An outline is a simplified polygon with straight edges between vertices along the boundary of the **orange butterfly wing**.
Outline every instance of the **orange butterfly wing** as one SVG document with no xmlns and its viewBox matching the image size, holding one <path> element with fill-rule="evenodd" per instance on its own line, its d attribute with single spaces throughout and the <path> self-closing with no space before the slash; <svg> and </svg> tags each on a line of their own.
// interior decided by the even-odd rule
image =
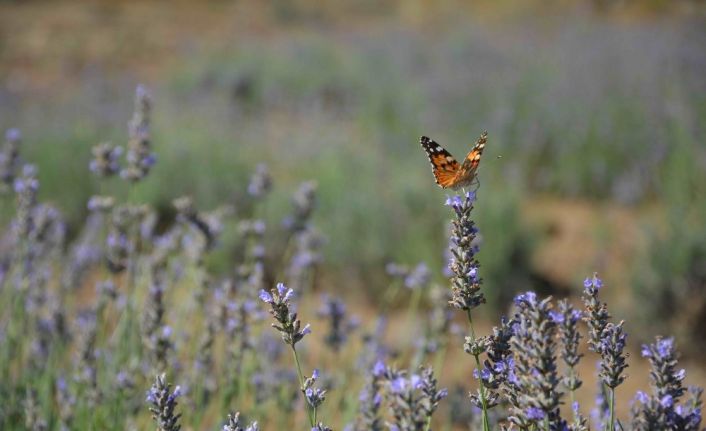
<svg viewBox="0 0 706 431">
<path fill-rule="evenodd" d="M 487 141 L 487 132 L 483 132 L 483 134 L 479 138 L 470 152 L 469 152 L 464 160 L 461 170 L 466 174 L 475 176 L 475 173 L 479 165 L 482 154 Z"/>
<path fill-rule="evenodd" d="M 452 187 L 454 183 L 456 175 L 459 171 L 460 165 L 456 159 L 446 150 L 433 140 L 423 135 L 420 140 L 421 145 L 425 151 L 432 166 L 432 170 L 437 184 L 443 188 Z"/>
</svg>

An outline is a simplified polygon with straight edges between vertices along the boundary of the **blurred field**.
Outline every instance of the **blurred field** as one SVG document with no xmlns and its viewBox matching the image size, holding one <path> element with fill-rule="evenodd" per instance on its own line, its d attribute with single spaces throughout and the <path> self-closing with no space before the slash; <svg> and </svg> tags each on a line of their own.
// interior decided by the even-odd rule
<svg viewBox="0 0 706 431">
<path fill-rule="evenodd" d="M 97 189 L 85 170 L 91 144 L 107 139 L 119 144 L 135 82 L 147 82 L 156 94 L 155 140 L 160 160 L 152 184 L 139 187 L 138 196 L 163 208 L 174 197 L 189 192 L 205 208 L 229 196 L 257 162 L 266 162 L 282 186 L 312 177 L 320 184 L 322 231 L 329 233 L 327 262 L 379 272 L 386 260 L 441 262 L 443 216 L 437 203 L 444 198 L 432 183 L 416 142 L 420 134 L 430 134 L 456 154 L 463 154 L 482 129 L 490 130 L 491 142 L 481 174 L 486 200 L 478 219 L 485 235 L 494 238 L 483 250 L 487 276 L 500 291 L 536 276 L 559 288 L 574 284 L 588 271 L 599 270 L 617 285 L 632 285 L 631 275 L 621 268 L 639 252 L 638 238 L 656 229 L 654 219 L 686 218 L 702 231 L 705 160 L 703 117 L 705 112 L 703 11 L 689 1 L 670 6 L 598 7 L 602 4 L 559 2 L 549 9 L 529 2 L 521 9 L 511 2 L 461 7 L 453 2 L 431 5 L 421 2 L 370 4 L 354 2 L 323 8 L 304 2 L 270 4 L 210 2 L 197 7 L 186 3 L 164 9 L 160 4 L 56 2 L 2 5 L 2 27 L 0 113 L 5 128 L 15 124 L 25 132 L 28 158 L 39 165 L 44 195 L 55 201 L 76 224 L 82 219 L 82 203 Z M 607 235 L 598 217 L 588 217 L 583 228 L 590 242 L 581 259 L 567 266 L 533 260 L 534 250 L 564 232 L 530 225 L 519 209 L 529 206 L 544 211 L 536 196 L 548 201 L 583 201 L 596 208 L 628 208 L 630 237 Z M 623 249 L 620 265 L 608 265 L 605 248 Z M 568 211 L 545 214 L 559 226 Z M 519 259 L 511 278 L 505 269 L 510 258 Z"/>
<path fill-rule="evenodd" d="M 225 202 L 239 206 L 249 177 L 258 163 L 266 163 L 275 181 L 274 195 L 259 215 L 275 226 L 289 207 L 289 196 L 300 182 L 311 179 L 317 182 L 318 206 L 314 222 L 326 238 L 317 290 L 345 296 L 362 311 L 381 298 L 387 262 L 428 263 L 435 280 L 442 282 L 448 213 L 417 140 L 422 133 L 431 136 L 461 157 L 483 129 L 489 131 L 489 142 L 480 171 L 481 188 L 476 213 L 482 241 L 479 257 L 491 306 L 485 311 L 492 324 L 517 292 L 531 289 L 561 297 L 578 294 L 583 277 L 597 270 L 611 288 L 607 291 L 615 318 L 628 318 L 631 348 L 656 334 L 675 334 L 688 359 L 698 366 L 706 327 L 706 131 L 706 11 L 701 2 L 481 1 L 468 5 L 453 1 L 349 1 L 320 4 L 304 0 L 263 2 L 0 2 L 0 130 L 18 126 L 23 132 L 22 158 L 39 167 L 40 198 L 57 206 L 67 218 L 69 238 L 78 236 L 87 214 L 86 200 L 96 193 L 129 194 L 119 180 L 100 185 L 87 170 L 91 146 L 103 141 L 124 144 L 135 84 L 146 83 L 154 95 L 153 139 L 158 162 L 149 180 L 130 190 L 130 200 L 150 203 L 158 210 L 160 227 L 170 226 L 176 217 L 170 201 L 182 195 L 193 195 L 199 208 L 212 209 Z M 206 264 L 214 274 L 230 274 L 237 240 L 227 233 Z M 6 224 L 15 211 L 10 199 L 2 199 L 0 215 Z M 644 364 L 634 355 L 630 362 L 645 376 Z M 704 369 L 697 370 L 694 383 L 705 383 Z M 406 300 L 398 299 L 399 314 L 405 313 Z M 441 380 L 467 372 L 458 368 Z"/>
</svg>

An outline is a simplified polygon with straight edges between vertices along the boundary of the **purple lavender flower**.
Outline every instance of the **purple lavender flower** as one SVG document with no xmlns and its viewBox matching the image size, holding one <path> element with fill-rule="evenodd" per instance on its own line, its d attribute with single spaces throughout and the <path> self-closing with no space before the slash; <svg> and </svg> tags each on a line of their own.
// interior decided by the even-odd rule
<svg viewBox="0 0 706 431">
<path fill-rule="evenodd" d="M 559 408 L 562 393 L 558 391 L 559 378 L 557 373 L 555 336 L 558 324 L 550 317 L 551 306 L 549 298 L 539 301 L 533 291 L 515 297 L 516 311 L 514 318 L 513 333 L 510 343 L 513 354 L 511 368 L 514 378 L 507 378 L 508 384 L 504 388 L 505 395 L 510 404 L 511 415 L 509 420 L 521 429 L 526 429 L 541 420 L 546 421 L 552 429 L 561 429 L 565 424 L 559 416 Z"/>
<path fill-rule="evenodd" d="M 165 374 L 161 374 L 156 377 L 155 382 L 147 393 L 146 402 L 151 405 L 149 409 L 160 431 L 179 431 L 181 428 L 179 422 L 181 415 L 176 413 L 177 399 L 181 394 L 181 390 L 178 385 L 172 392 L 171 384 L 167 383 Z"/>
<path fill-rule="evenodd" d="M 545 416 L 544 412 L 539 408 L 534 407 L 530 407 L 526 409 L 525 414 L 528 420 L 537 422 L 543 420 Z"/>
<path fill-rule="evenodd" d="M 77 401 L 76 395 L 71 394 L 68 385 L 63 377 L 59 377 L 56 381 L 55 388 L 55 398 L 57 406 L 58 406 L 60 427 L 66 430 L 71 429 L 71 424 L 74 417 L 74 411 Z"/>
<path fill-rule="evenodd" d="M 119 146 L 114 146 L 109 143 L 102 143 L 93 147 L 92 151 L 93 157 L 88 165 L 91 172 L 100 177 L 110 177 L 118 173 L 121 169 L 119 159 L 123 152 L 123 148 Z"/>
<path fill-rule="evenodd" d="M 150 355 L 150 365 L 158 372 L 164 371 L 168 368 L 169 353 L 173 350 L 174 346 L 171 340 L 171 327 L 165 323 L 165 314 L 166 310 L 164 302 L 165 287 L 161 276 L 154 275 L 152 287 L 150 286 L 146 305 L 144 311 L 142 329 L 143 327 L 143 336 L 142 338 L 146 348 Z"/>
<path fill-rule="evenodd" d="M 431 278 L 431 273 L 426 264 L 422 262 L 416 266 L 405 276 L 404 281 L 404 286 L 412 290 L 425 287 L 429 282 Z"/>
<path fill-rule="evenodd" d="M 37 196 L 39 188 L 39 182 L 36 177 L 37 175 L 36 168 L 32 165 L 24 165 L 22 169 L 22 174 L 14 182 L 14 189 L 17 196 L 17 214 L 13 223 L 15 234 L 17 238 L 28 238 L 36 226 L 35 212 L 38 205 L 37 200 Z"/>
<path fill-rule="evenodd" d="M 301 184 L 292 197 L 292 206 L 293 211 L 292 215 L 286 217 L 282 224 L 289 231 L 294 234 L 302 231 L 306 229 L 312 214 L 316 206 L 316 194 L 317 184 L 313 181 L 308 181 Z"/>
<path fill-rule="evenodd" d="M 392 419 L 388 424 L 389 427 L 396 427 L 401 430 L 410 430 L 423 429 L 424 425 L 429 422 L 440 401 L 448 395 L 448 390 L 437 390 L 437 382 L 430 368 L 423 369 L 421 375 L 415 374 L 408 375 L 407 371 L 398 371 L 389 367 L 385 372 L 388 388 L 386 396 Z"/>
<path fill-rule="evenodd" d="M 469 192 L 462 196 L 457 196 L 447 199 L 447 204 L 453 208 L 456 216 L 452 223 L 452 230 L 450 248 L 452 256 L 449 266 L 453 274 L 452 279 L 452 297 L 450 304 L 459 309 L 470 310 L 485 302 L 485 298 L 480 291 L 481 281 L 477 275 L 478 262 L 475 257 L 476 249 L 474 242 L 477 231 L 474 223 L 470 218 L 475 197 L 474 193 Z"/>
<path fill-rule="evenodd" d="M 626 362 L 626 355 L 623 353 L 626 343 L 627 334 L 623 333 L 623 320 L 618 325 L 608 323 L 604 329 L 600 343 L 601 365 L 601 370 L 599 374 L 604 384 L 613 390 L 624 381 L 626 377 L 623 372 L 628 366 Z"/>
<path fill-rule="evenodd" d="M 515 305 L 519 307 L 523 306 L 526 304 L 530 306 L 536 306 L 537 302 L 537 296 L 535 292 L 530 291 L 517 295 L 514 299 Z"/>
<path fill-rule="evenodd" d="M 11 190 L 21 164 L 19 154 L 20 146 L 22 137 L 19 130 L 14 128 L 6 130 L 5 137 L 5 142 L 0 152 L 0 192 L 4 193 Z"/>
<path fill-rule="evenodd" d="M 188 196 L 183 196 L 171 201 L 177 212 L 177 220 L 182 227 L 182 248 L 194 261 L 199 262 L 203 259 L 203 255 L 214 247 L 218 236 L 222 229 L 222 223 L 221 219 L 223 215 L 221 211 L 217 210 L 211 213 L 203 213 L 198 210 L 192 198 Z M 226 216 L 229 211 L 224 209 Z"/>
<path fill-rule="evenodd" d="M 590 350 L 600 353 L 601 345 L 601 341 L 603 338 L 603 332 L 611 316 L 608 312 L 606 303 L 601 303 L 598 297 L 598 293 L 603 284 L 596 274 L 591 278 L 584 281 L 583 301 L 586 308 L 586 313 L 584 318 L 589 328 L 589 337 L 588 341 Z"/>
<path fill-rule="evenodd" d="M 481 383 L 486 390 L 485 397 L 486 408 L 490 408 L 495 407 L 499 401 L 499 395 L 498 391 L 502 385 L 507 384 L 514 365 L 511 349 L 510 342 L 513 333 L 511 329 L 515 320 L 508 320 L 503 317 L 500 325 L 493 328 L 493 334 L 478 341 L 483 344 L 488 357 L 483 363 L 483 367 L 480 372 L 474 371 L 475 378 L 480 378 Z M 478 408 L 482 408 L 482 401 L 480 397 L 480 393 L 470 395 L 472 403 Z M 468 336 L 463 348 L 467 353 L 471 353 L 474 347 L 471 339 Z M 515 377 L 513 373 L 511 377 Z"/>
<path fill-rule="evenodd" d="M 568 374 L 562 380 L 563 383 L 570 392 L 573 399 L 574 393 L 582 384 L 582 381 L 578 378 L 577 373 L 575 368 L 578 364 L 583 354 L 578 352 L 580 341 L 582 337 L 578 330 L 578 323 L 581 317 L 581 312 L 577 310 L 566 300 L 563 300 L 558 303 L 558 311 L 551 310 L 550 316 L 554 322 L 558 324 L 559 336 L 561 343 L 561 356 L 568 369 Z"/>
<path fill-rule="evenodd" d="M 268 304 L 272 304 L 274 301 L 274 297 L 268 292 L 264 290 L 261 290 L 259 294 L 259 298 L 264 302 Z"/>
<path fill-rule="evenodd" d="M 319 373 L 318 369 L 314 369 L 311 377 L 307 378 L 304 382 L 303 390 L 306 400 L 310 406 L 314 409 L 316 409 L 324 402 L 326 393 L 327 391 L 317 387 L 315 385 L 319 377 Z"/>
<path fill-rule="evenodd" d="M 128 125 L 129 141 L 128 139 L 126 159 L 127 163 L 125 168 L 123 168 L 120 174 L 123 179 L 133 182 L 139 181 L 148 175 L 156 160 L 156 156 L 151 151 L 150 117 L 152 105 L 152 97 L 144 86 L 140 85 L 136 88 L 135 97 L 135 105 L 133 116 Z"/>
<path fill-rule="evenodd" d="M 434 375 L 432 368 L 430 367 L 422 369 L 421 380 L 419 384 L 422 393 L 424 397 L 422 404 L 422 407 L 427 417 L 429 421 L 441 401 L 448 396 L 448 390 L 445 388 L 437 389 L 437 381 Z"/>
<path fill-rule="evenodd" d="M 383 431 L 383 424 L 379 415 L 379 411 L 382 401 L 382 396 L 381 392 L 384 376 L 387 370 L 383 362 L 378 360 L 373 367 L 372 371 L 367 375 L 365 385 L 359 395 L 359 400 L 358 413 L 355 421 L 352 427 L 353 431 Z"/>
<path fill-rule="evenodd" d="M 77 332 L 79 336 L 78 341 L 78 346 L 74 368 L 74 380 L 79 383 L 85 388 L 83 396 L 85 401 L 91 406 L 97 406 L 102 399 L 102 394 L 98 384 L 98 365 L 99 353 L 97 347 L 97 325 L 95 312 L 89 311 L 88 312 L 80 313 L 76 320 Z"/>
<path fill-rule="evenodd" d="M 637 402 L 633 407 L 633 429 L 641 431 L 655 429 L 696 431 L 700 429 L 701 417 L 701 395 L 703 390 L 699 388 L 689 388 L 690 401 L 684 403 L 680 403 L 682 396 L 687 392 L 682 383 L 685 376 L 684 370 L 677 370 L 677 355 L 672 338 L 658 338 L 655 343 L 642 346 L 642 355 L 648 359 L 652 368 L 650 375 L 652 394 L 649 395 L 643 392 L 638 392 L 635 398 Z"/>
<path fill-rule="evenodd" d="M 222 431 L 259 431 L 259 427 L 257 422 L 253 422 L 245 428 L 242 428 L 240 424 L 240 413 L 236 411 L 236 413 L 228 415 L 228 422 L 223 426 Z"/>
<path fill-rule="evenodd" d="M 279 282 L 276 289 L 269 292 L 261 291 L 259 296 L 262 301 L 270 305 L 271 309 L 269 311 L 276 321 L 272 326 L 279 331 L 284 342 L 293 347 L 307 335 L 311 332 L 309 323 L 302 328 L 296 313 L 290 312 L 291 306 L 291 300 L 293 296 L 293 290 L 288 288 Z"/>
<path fill-rule="evenodd" d="M 463 202 L 461 198 L 461 196 L 455 195 L 453 196 L 447 196 L 445 203 L 446 206 L 449 206 L 455 209 L 456 208 L 460 208 Z"/>
<path fill-rule="evenodd" d="M 357 328 L 357 323 L 351 319 L 347 318 L 346 313 L 346 307 L 344 302 L 340 299 L 324 296 L 322 299 L 322 305 L 317 314 L 319 318 L 325 318 L 329 323 L 329 331 L 324 337 L 324 341 L 334 352 L 338 352 L 348 339 L 350 333 Z"/>
<path fill-rule="evenodd" d="M 266 164 L 258 164 L 250 180 L 247 190 L 248 194 L 255 198 L 262 198 L 272 189 L 272 179 Z"/>
<path fill-rule="evenodd" d="M 312 276 L 316 267 L 322 260 L 321 248 L 325 242 L 324 236 L 317 230 L 307 223 L 304 227 L 298 230 L 291 232 L 291 237 L 294 247 L 294 252 L 288 264 L 287 273 L 288 280 L 296 287 L 298 291 L 303 291 L 312 285 Z"/>
<path fill-rule="evenodd" d="M 25 429 L 43 431 L 48 429 L 47 421 L 42 417 L 37 395 L 37 391 L 28 388 L 24 399 L 22 403 L 24 409 Z"/>
</svg>

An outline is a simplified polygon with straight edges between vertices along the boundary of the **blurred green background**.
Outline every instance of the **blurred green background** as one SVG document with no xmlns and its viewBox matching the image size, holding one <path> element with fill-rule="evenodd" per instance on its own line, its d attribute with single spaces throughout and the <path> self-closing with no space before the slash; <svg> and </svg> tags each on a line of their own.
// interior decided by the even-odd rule
<svg viewBox="0 0 706 431">
<path fill-rule="evenodd" d="M 675 333 L 682 340 L 703 341 L 706 316 L 706 9 L 701 1 L 347 1 L 277 1 L 267 2 L 0 1 L 0 128 L 19 127 L 24 135 L 22 158 L 39 166 L 42 197 L 62 209 L 75 235 L 84 220 L 87 198 L 98 192 L 124 193 L 118 180 L 103 191 L 87 169 L 91 146 L 101 141 L 124 144 L 135 84 L 147 83 L 155 99 L 153 130 L 158 162 L 149 180 L 138 185 L 135 198 L 151 202 L 169 222 L 171 199 L 190 193 L 202 209 L 238 199 L 257 163 L 265 162 L 274 176 L 276 195 L 267 209 L 271 221 L 281 214 L 298 183 L 313 178 L 319 186 L 318 226 L 327 237 L 324 270 L 337 289 L 376 294 L 386 262 L 427 262 L 441 281 L 448 215 L 444 194 L 435 184 L 417 138 L 429 134 L 460 158 L 484 129 L 490 138 L 481 168 L 477 219 L 483 240 L 479 257 L 491 301 L 501 309 L 515 291 L 533 289 L 561 296 L 577 291 L 584 276 L 599 270 L 622 309 L 616 315 L 629 317 L 632 334 Z M 230 269 L 227 242 L 209 263 L 216 271 Z M 0 201 L 5 222 L 14 209 L 10 198 Z M 681 343 L 682 349 L 696 354 L 704 343 Z"/>
</svg>

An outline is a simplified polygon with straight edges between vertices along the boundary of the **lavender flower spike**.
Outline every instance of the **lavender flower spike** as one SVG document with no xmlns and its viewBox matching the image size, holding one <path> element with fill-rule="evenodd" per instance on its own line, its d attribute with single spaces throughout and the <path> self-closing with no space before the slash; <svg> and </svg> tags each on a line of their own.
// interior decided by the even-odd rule
<svg viewBox="0 0 706 431">
<path fill-rule="evenodd" d="M 584 282 L 583 302 L 585 303 L 586 312 L 584 319 L 589 328 L 589 339 L 588 341 L 590 350 L 599 353 L 601 348 L 601 341 L 603 338 L 603 332 L 611 316 L 608 312 L 606 303 L 601 303 L 598 297 L 598 293 L 603 284 L 595 273 L 592 278 L 587 278 Z"/>
<path fill-rule="evenodd" d="M 326 390 L 321 389 L 314 386 L 316 382 L 319 377 L 319 373 L 318 369 L 315 369 L 312 374 L 312 376 L 306 379 L 302 389 L 304 393 L 306 400 L 310 406 L 314 409 L 318 408 L 325 400 Z"/>
<path fill-rule="evenodd" d="M 682 382 L 685 377 L 684 369 L 678 369 L 676 350 L 672 338 L 658 338 L 655 343 L 642 346 L 642 356 L 648 359 L 652 368 L 650 375 L 652 396 L 640 391 L 636 397 L 636 405 L 633 409 L 633 429 L 637 431 L 645 431 L 654 429 L 696 431 L 700 429 L 701 419 L 701 395 L 703 390 L 699 388 L 690 388 L 689 401 L 684 403 L 679 402 L 686 392 Z"/>
<path fill-rule="evenodd" d="M 259 427 L 257 422 L 253 422 L 245 428 L 240 427 L 240 413 L 236 412 L 235 414 L 228 414 L 228 422 L 223 426 L 222 431 L 259 431 Z"/>
<path fill-rule="evenodd" d="M 452 223 L 452 229 L 450 247 L 452 257 L 449 263 L 449 268 L 452 272 L 452 297 L 450 304 L 456 308 L 466 310 L 470 310 L 487 301 L 480 291 L 481 281 L 477 274 L 478 262 L 475 258 L 477 251 L 477 246 L 473 243 L 478 231 L 470 217 L 475 197 L 475 193 L 467 192 L 463 197 L 458 195 L 448 199 L 446 204 L 452 207 L 456 216 Z"/>
<path fill-rule="evenodd" d="M 291 300 L 294 294 L 293 290 L 288 288 L 280 282 L 275 289 L 269 292 L 262 290 L 259 295 L 260 299 L 264 302 L 270 305 L 271 309 L 269 311 L 276 321 L 272 326 L 279 331 L 284 342 L 293 347 L 307 335 L 311 332 L 310 327 L 307 323 L 302 329 L 300 320 L 296 318 L 298 314 L 290 312 L 291 306 Z"/>
<path fill-rule="evenodd" d="M 599 375 L 604 384 L 609 388 L 614 389 L 624 381 L 626 377 L 623 372 L 628 366 L 625 360 L 627 356 L 623 353 L 626 343 L 627 334 L 623 330 L 623 320 L 618 325 L 608 323 L 603 332 L 603 336 L 600 346 L 600 351 L 602 359 Z"/>
<path fill-rule="evenodd" d="M 179 385 L 171 392 L 171 385 L 166 382 L 166 375 L 163 373 L 156 377 L 155 382 L 147 393 L 146 401 L 151 405 L 149 409 L 158 427 L 158 431 L 179 431 L 181 428 L 179 421 L 181 414 L 176 414 L 175 412 L 177 405 L 177 398 L 182 394 Z"/>
<path fill-rule="evenodd" d="M 136 88 L 135 95 L 135 106 L 133 115 L 128 125 L 129 141 L 128 139 L 126 159 L 127 164 L 120 174 L 122 178 L 131 182 L 136 182 L 141 180 L 148 175 L 152 167 L 156 161 L 156 156 L 151 150 L 151 134 L 150 130 L 152 99 L 150 94 L 144 86 L 140 85 Z"/>
<path fill-rule="evenodd" d="M 539 301 L 533 293 L 516 296 L 515 302 L 517 309 L 514 319 L 512 340 L 510 340 L 513 357 L 511 364 L 511 373 L 512 377 L 508 376 L 508 384 L 506 388 L 506 395 L 511 405 L 510 421 L 521 429 L 527 429 L 545 423 L 552 429 L 562 429 L 565 424 L 558 413 L 562 394 L 558 390 L 559 378 L 557 373 L 555 336 L 557 325 L 550 315 L 551 307 L 549 298 Z"/>
</svg>

